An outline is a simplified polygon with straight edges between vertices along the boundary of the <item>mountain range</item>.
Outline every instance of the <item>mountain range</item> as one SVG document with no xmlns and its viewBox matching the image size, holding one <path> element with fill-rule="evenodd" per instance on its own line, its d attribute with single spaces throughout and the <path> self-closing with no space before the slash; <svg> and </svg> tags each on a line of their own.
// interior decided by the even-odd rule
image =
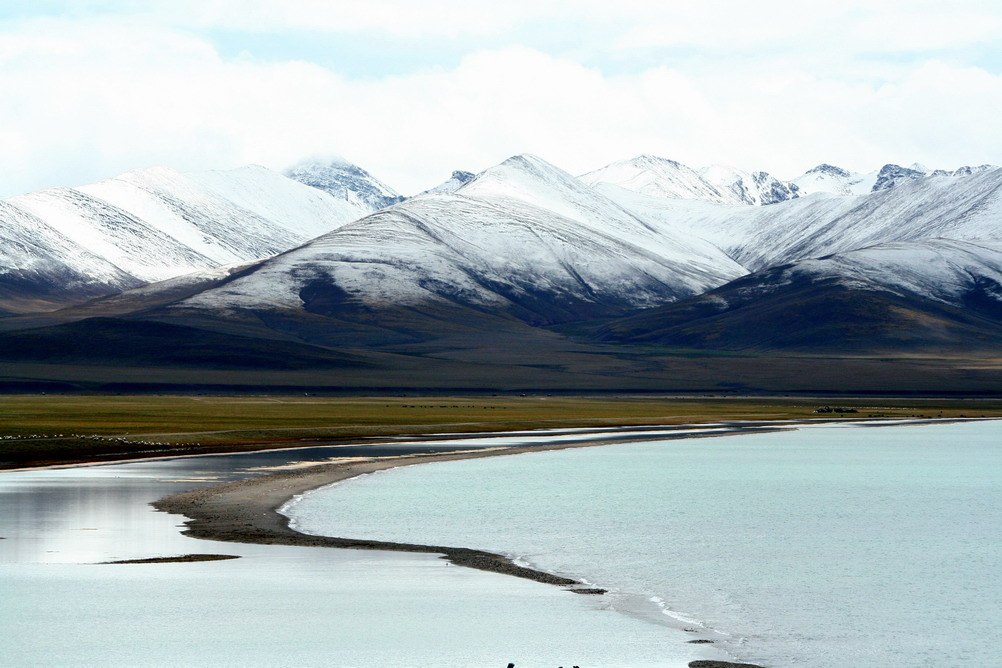
<svg viewBox="0 0 1002 668">
<path fill-rule="evenodd" d="M 336 197 L 263 168 L 251 166 L 226 172 L 181 173 L 165 168 L 136 170 L 102 182 L 74 188 L 56 188 L 0 200 L 0 310 L 29 311 L 115 292 L 200 270 L 269 256 L 289 249 L 375 209 L 361 197 Z"/>
<path fill-rule="evenodd" d="M 989 393 L 1002 389 L 996 355 L 1002 336 L 1002 171 L 987 165 L 946 171 L 888 165 L 866 176 L 823 164 L 790 181 L 722 166 L 697 169 L 647 154 L 575 177 L 535 156 L 520 154 L 478 174 L 456 171 L 446 182 L 409 199 L 345 160 L 302 163 L 281 174 L 260 167 L 186 174 L 163 168 L 137 170 L 97 184 L 44 191 L 0 201 L 0 328 L 1 382 L 11 386 L 161 383 L 165 386 L 503 389 L 512 387 L 646 391 L 934 391 Z"/>
</svg>

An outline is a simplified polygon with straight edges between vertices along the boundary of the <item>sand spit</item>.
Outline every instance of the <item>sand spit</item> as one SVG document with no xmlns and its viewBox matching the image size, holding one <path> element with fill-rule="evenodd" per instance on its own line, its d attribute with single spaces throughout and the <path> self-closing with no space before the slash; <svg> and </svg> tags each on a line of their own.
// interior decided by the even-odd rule
<svg viewBox="0 0 1002 668">
<path fill-rule="evenodd" d="M 375 459 L 363 462 L 335 463 L 268 474 L 246 480 L 193 490 L 168 497 L 152 504 L 159 510 L 189 517 L 184 534 L 198 538 L 232 542 L 393 551 L 440 554 L 454 564 L 562 586 L 579 586 L 583 584 L 576 580 L 519 566 L 506 557 L 485 551 L 464 548 L 306 535 L 289 528 L 287 518 L 276 511 L 295 495 L 360 475 L 404 465 L 508 454 L 541 449 L 537 447 L 487 451 L 466 451 L 441 454 L 408 455 Z"/>
<path fill-rule="evenodd" d="M 207 554 L 187 554 L 178 556 L 164 557 L 159 557 L 119 560 L 106 562 L 102 562 L 97 565 L 138 564 L 182 563 L 227 560 L 241 558 L 237 555 Z"/>
<path fill-rule="evenodd" d="M 188 517 L 183 534 L 202 539 L 231 542 L 392 551 L 439 554 L 454 564 L 565 587 L 577 593 L 599 595 L 606 591 L 573 579 L 517 565 L 508 557 L 476 549 L 309 535 L 290 529 L 288 518 L 277 511 L 296 495 L 360 475 L 396 467 L 423 463 L 508 455 L 539 451 L 606 445 L 609 441 L 597 441 L 468 450 L 382 457 L 363 461 L 355 460 L 281 471 L 234 482 L 194 489 L 164 498 L 151 504 L 159 510 Z M 657 440 L 676 438 L 702 438 L 740 433 L 760 433 L 777 429 L 759 425 L 707 434 L 684 433 L 676 436 L 660 435 Z"/>
</svg>

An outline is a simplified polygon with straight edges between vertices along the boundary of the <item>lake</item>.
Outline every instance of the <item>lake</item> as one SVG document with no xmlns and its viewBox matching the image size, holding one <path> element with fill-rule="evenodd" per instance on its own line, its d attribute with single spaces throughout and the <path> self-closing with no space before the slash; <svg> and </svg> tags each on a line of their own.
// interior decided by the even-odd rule
<svg viewBox="0 0 1002 668">
<path fill-rule="evenodd" d="M 534 567 L 582 578 L 611 590 L 604 604 L 625 618 L 653 621 L 673 630 L 685 626 L 743 660 L 770 666 L 863 667 L 996 665 L 1002 623 L 1002 421 L 911 426 L 810 426 L 787 432 L 719 438 L 629 444 L 404 467 L 351 480 L 307 494 L 285 508 L 298 529 L 309 533 L 471 547 L 504 553 Z"/>
</svg>

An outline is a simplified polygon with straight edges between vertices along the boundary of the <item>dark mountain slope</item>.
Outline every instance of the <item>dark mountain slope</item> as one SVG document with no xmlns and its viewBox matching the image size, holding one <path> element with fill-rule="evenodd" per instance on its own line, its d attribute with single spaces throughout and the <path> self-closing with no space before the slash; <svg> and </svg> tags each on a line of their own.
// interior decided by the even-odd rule
<svg viewBox="0 0 1002 668">
<path fill-rule="evenodd" d="M 91 365 L 137 366 L 230 369 L 276 369 L 351 368 L 373 366 L 362 357 L 292 342 L 255 339 L 153 321 L 134 321 L 111 318 L 91 318 L 82 321 L 34 329 L 0 333 L 0 360 L 65 364 L 81 363 Z"/>
<path fill-rule="evenodd" d="M 911 244 L 892 244 L 786 265 L 749 275 L 700 296 L 643 312 L 599 326 L 594 335 L 598 340 L 736 350 L 772 350 L 851 354 L 868 353 L 963 352 L 996 350 L 1002 343 L 1002 253 L 997 246 L 941 241 Z"/>
</svg>

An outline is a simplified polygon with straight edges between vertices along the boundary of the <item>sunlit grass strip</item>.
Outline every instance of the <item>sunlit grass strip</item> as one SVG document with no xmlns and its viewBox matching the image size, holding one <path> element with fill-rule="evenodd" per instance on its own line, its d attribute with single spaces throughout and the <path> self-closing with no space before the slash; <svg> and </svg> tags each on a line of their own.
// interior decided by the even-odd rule
<svg viewBox="0 0 1002 668">
<path fill-rule="evenodd" d="M 364 397 L 346 398 L 271 396 L 254 397 L 184 396 L 99 396 L 17 395 L 0 397 L 0 466 L 7 467 L 104 458 L 115 459 L 279 447 L 440 432 L 467 433 L 541 428 L 664 425 L 735 420 L 782 420 L 820 417 L 813 411 L 830 400 L 779 398 L 702 398 L 528 396 L 524 397 Z M 870 398 L 857 400 L 839 399 L 838 405 L 858 410 L 841 417 L 915 417 L 938 418 L 1002 416 L 1002 400 L 895 400 Z"/>
</svg>

